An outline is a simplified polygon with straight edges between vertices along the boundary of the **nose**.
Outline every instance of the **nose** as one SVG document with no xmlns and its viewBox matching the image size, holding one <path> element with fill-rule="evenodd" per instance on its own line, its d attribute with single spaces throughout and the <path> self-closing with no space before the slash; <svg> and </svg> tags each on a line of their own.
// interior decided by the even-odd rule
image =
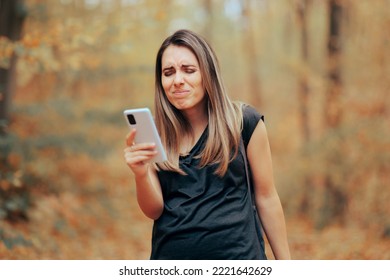
<svg viewBox="0 0 390 280">
<path fill-rule="evenodd" d="M 174 83 L 176 86 L 181 85 L 184 83 L 184 79 L 183 75 L 179 72 L 177 72 L 174 79 Z"/>
</svg>

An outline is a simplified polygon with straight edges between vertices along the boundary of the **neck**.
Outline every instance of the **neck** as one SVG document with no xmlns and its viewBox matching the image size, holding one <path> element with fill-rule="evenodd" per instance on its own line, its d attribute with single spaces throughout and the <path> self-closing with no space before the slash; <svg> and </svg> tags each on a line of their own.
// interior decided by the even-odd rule
<svg viewBox="0 0 390 280">
<path fill-rule="evenodd" d="M 203 104 L 203 106 L 197 106 L 199 107 L 189 109 L 182 112 L 190 124 L 192 128 L 193 132 L 193 137 L 197 138 L 204 130 L 206 127 L 208 123 L 208 115 L 207 108 L 206 104 Z"/>
<path fill-rule="evenodd" d="M 204 131 L 208 123 L 207 105 L 201 107 L 193 108 L 182 112 L 190 124 L 192 129 L 192 135 L 187 135 L 183 137 L 180 141 L 180 150 L 181 154 L 187 154 L 196 143 L 199 139 Z"/>
</svg>

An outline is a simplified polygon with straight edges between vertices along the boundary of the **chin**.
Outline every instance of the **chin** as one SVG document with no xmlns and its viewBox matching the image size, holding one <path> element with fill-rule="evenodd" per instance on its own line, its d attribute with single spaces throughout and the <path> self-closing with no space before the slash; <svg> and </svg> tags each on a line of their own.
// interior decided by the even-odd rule
<svg viewBox="0 0 390 280">
<path fill-rule="evenodd" d="M 176 109 L 181 110 L 185 110 L 190 109 L 193 107 L 186 104 L 181 104 L 175 103 L 177 104 L 173 104 Z"/>
</svg>

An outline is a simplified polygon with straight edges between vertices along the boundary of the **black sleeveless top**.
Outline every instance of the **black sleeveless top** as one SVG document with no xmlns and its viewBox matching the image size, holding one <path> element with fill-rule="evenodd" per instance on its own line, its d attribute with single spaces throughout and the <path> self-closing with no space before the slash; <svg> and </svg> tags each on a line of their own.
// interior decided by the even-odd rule
<svg viewBox="0 0 390 280">
<path fill-rule="evenodd" d="M 264 251 L 264 244 L 259 227 L 256 223 L 253 207 L 248 189 L 244 164 L 244 157 L 239 153 L 235 159 L 229 164 L 226 174 L 222 177 L 215 175 L 216 165 L 210 165 L 198 169 L 200 159 L 195 157 L 204 147 L 208 132 L 207 127 L 188 155 L 179 159 L 179 166 L 188 174 L 183 176 L 175 172 L 167 171 L 159 171 L 158 174 L 164 198 L 164 209 L 162 215 L 153 224 L 151 259 L 196 259 L 201 260 L 216 259 L 220 260 L 231 259 L 266 259 Z M 246 149 L 253 132 L 259 120 L 265 120 L 253 107 L 245 106 L 243 110 L 244 120 L 242 138 Z"/>
</svg>

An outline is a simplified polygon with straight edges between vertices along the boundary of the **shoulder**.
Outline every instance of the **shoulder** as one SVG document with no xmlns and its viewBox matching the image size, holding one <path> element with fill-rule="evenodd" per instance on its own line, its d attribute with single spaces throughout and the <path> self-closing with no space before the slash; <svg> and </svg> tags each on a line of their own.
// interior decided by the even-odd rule
<svg viewBox="0 0 390 280">
<path fill-rule="evenodd" d="M 260 119 L 264 121 L 264 117 L 257 109 L 250 105 L 244 103 L 243 105 L 242 103 L 242 108 L 244 120 L 249 121 L 253 121 L 257 123 Z"/>
<path fill-rule="evenodd" d="M 243 120 L 242 135 L 245 146 L 246 148 L 252 136 L 252 135 L 260 120 L 264 123 L 264 115 L 263 115 L 255 108 L 250 105 L 246 104 L 243 104 L 242 107 Z"/>
</svg>

